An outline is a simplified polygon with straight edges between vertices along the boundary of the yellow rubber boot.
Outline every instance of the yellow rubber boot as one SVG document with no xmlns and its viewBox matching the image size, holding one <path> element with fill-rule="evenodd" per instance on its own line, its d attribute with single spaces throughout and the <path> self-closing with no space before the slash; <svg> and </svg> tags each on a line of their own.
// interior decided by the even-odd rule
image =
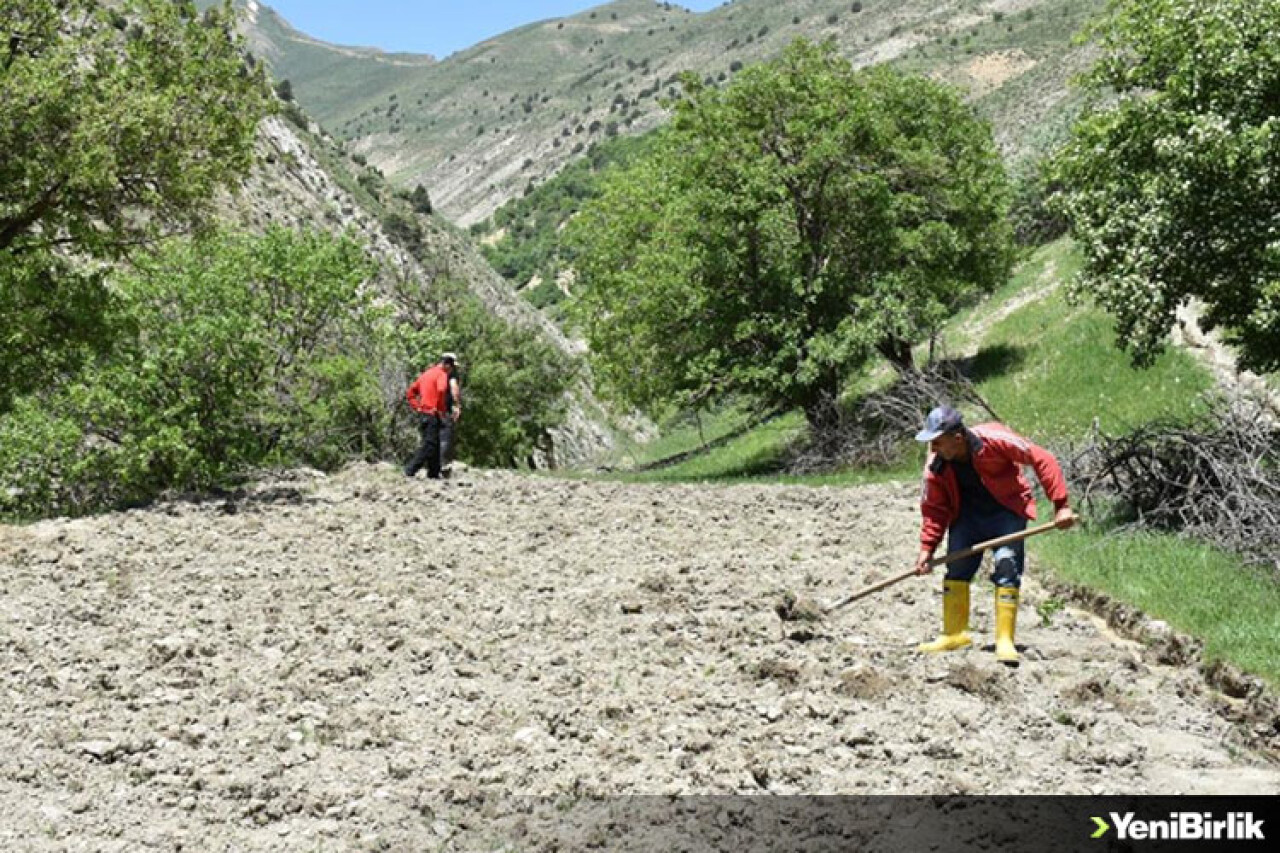
<svg viewBox="0 0 1280 853">
<path fill-rule="evenodd" d="M 969 632 L 970 592 L 970 585 L 968 581 L 944 580 L 943 587 L 943 632 L 935 641 L 920 644 L 919 650 L 925 652 L 938 652 L 951 651 L 970 646 L 972 642 Z"/>
<path fill-rule="evenodd" d="M 1014 640 L 1020 591 L 1016 588 L 1008 587 L 997 587 L 996 592 L 995 608 L 996 624 L 996 642 L 995 653 L 998 661 L 1011 665 L 1018 665 L 1019 659 Z"/>
</svg>

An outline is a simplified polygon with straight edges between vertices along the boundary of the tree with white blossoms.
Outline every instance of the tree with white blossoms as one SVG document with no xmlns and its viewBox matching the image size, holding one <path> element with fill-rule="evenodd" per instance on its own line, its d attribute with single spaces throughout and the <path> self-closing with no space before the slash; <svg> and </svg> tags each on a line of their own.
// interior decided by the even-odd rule
<svg viewBox="0 0 1280 853">
<path fill-rule="evenodd" d="M 1118 339 L 1139 364 L 1148 364 L 1164 346 L 1178 307 L 1194 297 L 1206 305 L 1204 320 L 1238 348 L 1242 366 L 1269 372 L 1280 365 L 1280 0 L 1116 0 L 1095 28 L 1105 53 L 1083 80 L 1094 102 L 1075 127 L 1070 141 L 1056 158 L 1052 171 L 1062 189 L 1053 202 L 1065 213 L 1086 257 L 1077 286 L 1117 318 Z"/>
</svg>

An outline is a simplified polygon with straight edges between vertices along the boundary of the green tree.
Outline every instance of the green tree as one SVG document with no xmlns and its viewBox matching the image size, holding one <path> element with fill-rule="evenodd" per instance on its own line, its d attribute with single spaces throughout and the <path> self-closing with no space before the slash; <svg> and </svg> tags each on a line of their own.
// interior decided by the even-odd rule
<svg viewBox="0 0 1280 853">
<path fill-rule="evenodd" d="M 246 65 L 229 2 L 198 16 L 193 3 L 170 0 L 125 0 L 107 5 L 93 0 L 0 0 L 0 98 L 5 114 L 0 124 L 0 367 L 0 411 L 4 411 L 14 395 L 79 362 L 89 349 L 101 349 L 107 338 L 103 318 L 112 298 L 102 268 L 165 233 L 199 224 L 217 190 L 231 185 L 251 165 L 255 126 L 269 108 L 270 93 L 261 71 Z"/>
<path fill-rule="evenodd" d="M 1045 160 L 1038 160 L 1031 162 L 1023 162 L 1010 174 L 1011 188 L 1010 220 L 1017 243 L 1022 246 L 1039 246 L 1060 238 L 1068 229 L 1068 223 L 1060 211 L 1049 202 L 1056 188 Z"/>
<path fill-rule="evenodd" d="M 570 225 L 578 282 L 573 314 L 586 331 L 599 381 L 623 400 L 650 410 L 732 394 L 747 394 L 767 404 L 801 407 L 814 422 L 853 371 L 879 352 L 903 370 L 912 367 L 911 345 L 927 337 L 965 300 L 1005 279 L 1012 259 L 1005 176 L 988 128 L 945 86 L 883 68 L 855 71 L 830 44 L 818 46 L 798 40 L 777 61 L 747 69 L 722 91 L 685 78 L 686 94 L 653 154 L 608 179 L 603 194 Z"/>
<path fill-rule="evenodd" d="M 133 271 L 114 281 L 121 297 L 113 306 L 121 332 L 108 353 L 58 387 L 17 398 L 14 409 L 0 420 L 0 494 L 11 489 L 20 496 L 9 508 L 34 515 L 51 512 L 78 513 L 150 499 L 167 488 L 204 489 L 265 464 L 304 464 L 329 467 L 356 456 L 377 457 L 394 438 L 391 417 L 377 378 L 391 358 L 390 320 L 364 286 L 373 268 L 363 248 L 351 239 L 275 228 L 260 237 L 216 233 L 198 240 L 170 240 L 158 253 L 139 255 Z"/>
<path fill-rule="evenodd" d="M 1078 286 L 1117 318 L 1118 339 L 1139 364 L 1148 364 L 1163 347 L 1177 308 L 1192 297 L 1204 301 L 1208 326 L 1222 328 L 1227 339 L 1239 347 L 1242 365 L 1262 370 L 1280 369 L 1280 37 L 1280 0 L 1222 0 L 1212 3 L 1165 0 L 1121 0 L 1096 27 L 1105 53 L 1084 79 L 1096 102 L 1076 125 L 1053 170 L 1061 189 L 1055 200 L 1084 249 L 1085 263 Z"/>
<path fill-rule="evenodd" d="M 409 199 L 415 212 L 424 215 L 430 215 L 433 211 L 433 206 L 428 191 L 421 184 L 417 184 L 412 192 Z"/>
<path fill-rule="evenodd" d="M 388 236 L 410 251 L 416 253 L 422 251 L 425 233 L 415 214 L 407 214 L 397 210 L 392 210 L 383 216 L 381 223 Z"/>
</svg>

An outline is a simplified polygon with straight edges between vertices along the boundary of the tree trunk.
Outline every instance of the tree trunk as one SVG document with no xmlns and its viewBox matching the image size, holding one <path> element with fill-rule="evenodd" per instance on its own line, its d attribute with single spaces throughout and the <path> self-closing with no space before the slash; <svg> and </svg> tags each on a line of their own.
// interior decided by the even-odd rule
<svg viewBox="0 0 1280 853">
<path fill-rule="evenodd" d="M 810 429 L 810 434 L 814 436 L 820 435 L 838 426 L 840 415 L 837 403 L 838 391 L 834 389 L 822 388 L 814 392 L 801 406 L 803 410 Z"/>
<path fill-rule="evenodd" d="M 877 345 L 877 351 L 897 369 L 900 374 L 912 372 L 915 368 L 911 342 L 896 338 L 886 338 Z"/>
</svg>

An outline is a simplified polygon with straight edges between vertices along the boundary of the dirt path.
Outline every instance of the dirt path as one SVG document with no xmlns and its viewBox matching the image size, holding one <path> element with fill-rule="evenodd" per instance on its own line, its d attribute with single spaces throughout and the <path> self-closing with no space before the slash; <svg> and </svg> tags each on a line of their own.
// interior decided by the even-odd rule
<svg viewBox="0 0 1280 853">
<path fill-rule="evenodd" d="M 1243 749 L 1195 670 L 1160 665 L 1084 612 L 1067 609 L 1040 625 L 1034 553 L 1020 619 L 1025 665 L 1006 671 L 981 647 L 944 657 L 917 656 L 912 647 L 937 629 L 939 578 L 906 583 L 852 608 L 807 641 L 786 638 L 773 608 L 788 589 L 830 600 L 908 565 L 914 553 L 916 483 L 860 488 L 644 486 L 557 480 L 473 471 L 453 483 L 407 482 L 390 465 L 277 481 L 238 502 L 178 503 L 91 519 L 0 528 L 0 663 L 5 675 L 0 724 L 0 849 L 431 849 L 452 843 L 461 811 L 485 796 L 665 793 L 1280 793 L 1280 771 Z M 990 586 L 975 585 L 975 627 L 980 646 L 990 640 Z"/>
</svg>

